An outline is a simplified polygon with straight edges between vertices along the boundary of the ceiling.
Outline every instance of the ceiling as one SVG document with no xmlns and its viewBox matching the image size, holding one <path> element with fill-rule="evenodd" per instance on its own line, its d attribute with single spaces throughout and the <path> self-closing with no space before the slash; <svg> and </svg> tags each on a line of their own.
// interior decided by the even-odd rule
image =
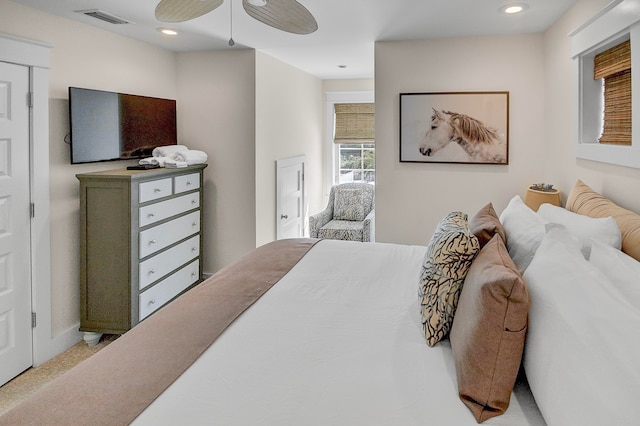
<svg viewBox="0 0 640 426">
<path fill-rule="evenodd" d="M 576 0 L 308 0 L 298 0 L 316 17 L 319 29 L 310 35 L 296 35 L 276 30 L 253 19 L 242 9 L 242 0 L 227 0 L 218 8 L 203 16 L 184 23 L 166 24 L 155 20 L 154 10 L 158 0 L 11 0 L 18 3 L 114 32 L 177 52 L 229 49 L 254 48 L 322 79 L 357 78 L 372 78 L 374 70 L 374 41 L 383 41 L 468 36 L 497 35 L 543 32 L 574 4 Z M 74 11 L 98 9 L 133 22 L 128 24 L 110 24 Z M 501 6 L 516 2 L 530 5 L 525 11 L 516 15 L 508 15 L 501 12 Z M 180 34 L 174 37 L 165 36 L 158 31 L 158 27 L 172 27 Z M 231 21 L 234 46 L 230 47 L 228 43 L 231 33 Z"/>
</svg>

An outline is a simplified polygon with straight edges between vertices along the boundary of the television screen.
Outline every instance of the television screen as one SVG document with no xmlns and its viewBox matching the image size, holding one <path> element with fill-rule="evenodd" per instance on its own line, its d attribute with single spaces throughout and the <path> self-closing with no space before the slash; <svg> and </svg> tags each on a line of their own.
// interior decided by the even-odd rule
<svg viewBox="0 0 640 426">
<path fill-rule="evenodd" d="M 176 109 L 176 101 L 172 100 L 73 87 L 69 87 L 69 99 L 71 150 L 71 164 L 151 157 L 154 147 L 177 144 Z"/>
</svg>

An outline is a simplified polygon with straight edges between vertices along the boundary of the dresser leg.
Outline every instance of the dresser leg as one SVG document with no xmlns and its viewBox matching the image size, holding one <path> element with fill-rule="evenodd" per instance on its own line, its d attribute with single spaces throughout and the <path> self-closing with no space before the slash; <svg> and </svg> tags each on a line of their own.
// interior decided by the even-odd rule
<svg viewBox="0 0 640 426">
<path fill-rule="evenodd" d="M 102 336 L 102 333 L 92 332 L 84 332 L 83 340 L 89 345 L 87 346 L 94 346 L 98 344 Z"/>
</svg>

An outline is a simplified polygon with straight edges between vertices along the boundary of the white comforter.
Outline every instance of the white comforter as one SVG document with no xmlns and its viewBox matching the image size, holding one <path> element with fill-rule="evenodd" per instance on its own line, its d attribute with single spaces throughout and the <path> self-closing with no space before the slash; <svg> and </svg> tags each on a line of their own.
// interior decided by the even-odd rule
<svg viewBox="0 0 640 426">
<path fill-rule="evenodd" d="M 448 340 L 429 349 L 422 334 L 417 295 L 418 277 L 425 247 L 325 240 L 318 243 L 285 277 L 233 323 L 189 369 L 135 420 L 136 425 L 437 425 L 476 425 L 475 419 L 458 397 L 454 366 Z M 545 424 L 527 387 L 518 385 L 505 415 L 491 419 L 483 424 L 512 425 L 530 425 Z"/>
</svg>

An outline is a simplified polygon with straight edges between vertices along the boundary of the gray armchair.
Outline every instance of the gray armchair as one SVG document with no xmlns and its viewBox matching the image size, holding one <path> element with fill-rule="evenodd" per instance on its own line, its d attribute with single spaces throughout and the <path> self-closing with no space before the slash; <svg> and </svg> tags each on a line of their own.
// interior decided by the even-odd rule
<svg viewBox="0 0 640 426">
<path fill-rule="evenodd" d="M 374 186 L 366 183 L 345 183 L 331 187 L 327 208 L 320 213 L 310 216 L 309 220 L 310 236 L 314 238 L 319 238 L 358 241 L 375 241 L 374 232 L 375 208 L 375 195 Z"/>
</svg>

